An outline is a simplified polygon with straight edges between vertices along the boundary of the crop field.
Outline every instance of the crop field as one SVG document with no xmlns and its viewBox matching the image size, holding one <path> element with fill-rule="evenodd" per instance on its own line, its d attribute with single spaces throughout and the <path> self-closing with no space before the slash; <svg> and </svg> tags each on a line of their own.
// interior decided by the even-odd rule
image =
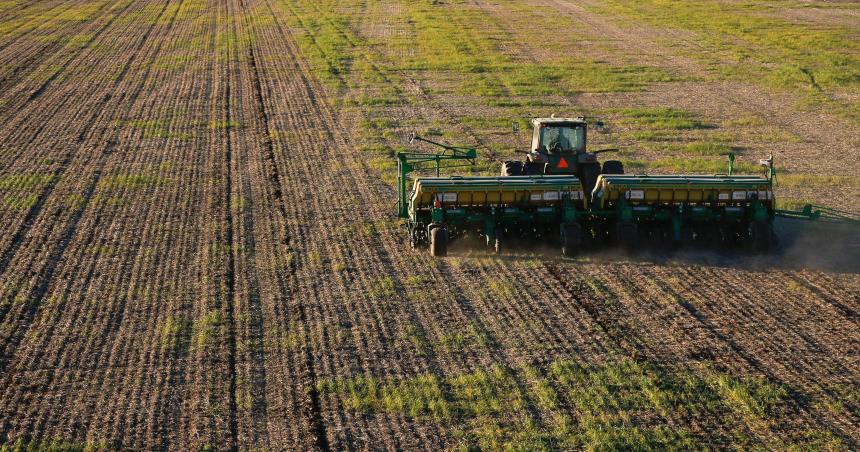
<svg viewBox="0 0 860 452">
<path fill-rule="evenodd" d="M 442 449 L 474 450 L 683 449 L 857 450 L 860 435 L 860 247 L 829 250 L 798 241 L 794 249 L 771 257 L 701 251 L 628 256 L 611 250 L 569 258 L 525 248 L 495 255 L 462 247 L 441 259 L 413 250 L 395 214 L 395 153 L 409 146 L 404 138 L 410 130 L 435 139 L 478 146 L 476 173 L 497 174 L 499 162 L 527 146 L 527 119 L 554 114 L 602 118 L 611 132 L 594 136 L 593 147 L 619 147 L 627 169 L 641 173 L 721 172 L 727 151 L 737 152 L 740 171 L 757 172 L 757 160 L 775 154 L 779 205 L 793 207 L 812 202 L 860 214 L 860 4 L 825 0 L 604 0 L 0 0 L 0 443 L 4 450 L 251 450 Z"/>
</svg>

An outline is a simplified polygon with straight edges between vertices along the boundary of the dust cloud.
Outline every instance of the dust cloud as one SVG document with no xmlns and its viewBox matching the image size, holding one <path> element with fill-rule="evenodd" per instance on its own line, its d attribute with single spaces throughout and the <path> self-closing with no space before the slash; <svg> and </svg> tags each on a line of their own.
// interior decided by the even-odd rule
<svg viewBox="0 0 860 452">
<path fill-rule="evenodd" d="M 860 225 L 819 221 L 815 222 L 778 218 L 773 226 L 776 237 L 774 250 L 764 254 L 756 253 L 742 249 L 716 249 L 695 245 L 688 248 L 675 250 L 652 246 L 631 254 L 616 247 L 603 247 L 593 250 L 585 250 L 576 259 L 598 262 L 633 262 L 658 265 L 696 265 L 737 268 L 760 271 L 772 270 L 813 270 L 831 272 L 860 274 Z M 520 238 L 504 242 L 501 258 L 544 257 L 548 259 L 562 259 L 559 249 L 541 241 L 536 244 Z M 450 254 L 466 257 L 493 256 L 492 249 L 486 246 L 482 238 L 469 236 L 454 241 L 449 249 Z"/>
</svg>

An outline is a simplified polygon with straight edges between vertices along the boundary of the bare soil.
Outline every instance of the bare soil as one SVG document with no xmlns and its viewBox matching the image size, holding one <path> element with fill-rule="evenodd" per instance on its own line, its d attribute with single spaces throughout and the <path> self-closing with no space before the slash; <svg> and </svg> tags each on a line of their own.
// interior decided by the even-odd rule
<svg viewBox="0 0 860 452">
<path fill-rule="evenodd" d="M 320 390 L 320 381 L 371 376 L 389 382 L 430 374 L 445 380 L 497 365 L 510 370 L 533 365 L 542 372 L 561 360 L 593 365 L 629 360 L 663 372 L 715 370 L 741 378 L 759 378 L 788 392 L 775 421 L 722 425 L 714 419 L 670 412 L 628 421 L 633 425 L 659 423 L 688 430 L 699 446 L 730 447 L 741 429 L 754 446 L 797 442 L 808 431 L 828 432 L 849 450 L 860 446 L 860 408 L 855 397 L 860 379 L 860 273 L 856 268 L 821 264 L 790 253 L 758 262 L 712 254 L 666 257 L 601 254 L 570 260 L 548 253 L 512 252 L 497 257 L 464 249 L 443 260 L 412 251 L 393 214 L 394 191 L 366 162 L 353 133 L 362 112 L 340 111 L 312 71 L 287 23 L 288 4 L 274 0 L 93 2 L 67 1 L 27 2 L 2 10 L 0 46 L 0 383 L 0 444 L 55 439 L 113 449 L 269 449 L 274 450 L 435 449 L 461 447 L 467 422 L 442 421 L 397 410 L 363 410 L 346 394 Z M 843 124 L 837 117 L 806 118 L 781 109 L 784 99 L 742 84 L 705 81 L 654 88 L 642 93 L 586 95 L 568 100 L 571 109 L 639 105 L 674 105 L 720 119 L 756 113 L 769 124 L 805 136 L 803 143 L 777 145 L 789 168 L 857 175 L 859 162 L 839 157 L 856 151 L 856 125 L 821 131 L 820 123 Z M 622 52 L 686 75 L 707 75 L 694 62 L 672 55 L 659 44 L 666 38 L 694 46 L 686 37 L 614 23 L 568 1 L 531 2 L 576 17 Z M 392 109 L 391 115 L 417 121 L 452 120 L 474 112 L 460 100 L 434 94 L 433 81 L 409 78 L 411 94 L 427 100 L 420 109 Z M 575 400 L 560 398 L 554 411 L 529 400 L 519 414 L 547 430 L 557 412 L 580 417 Z M 503 7 L 475 2 L 503 27 L 517 27 Z M 529 47 L 512 45 L 510 51 L 535 62 L 548 57 Z M 467 332 L 464 347 L 451 346 L 452 334 Z M 403 30 L 374 30 L 379 36 Z"/>
</svg>

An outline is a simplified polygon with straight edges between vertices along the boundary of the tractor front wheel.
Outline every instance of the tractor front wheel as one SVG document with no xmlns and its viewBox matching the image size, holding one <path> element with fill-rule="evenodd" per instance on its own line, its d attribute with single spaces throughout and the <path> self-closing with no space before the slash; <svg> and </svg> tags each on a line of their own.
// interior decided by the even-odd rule
<svg viewBox="0 0 860 452">
<path fill-rule="evenodd" d="M 588 163 L 582 165 L 581 175 L 583 186 L 586 196 L 590 196 L 596 184 L 597 179 L 601 172 L 601 167 L 599 163 Z"/>
<path fill-rule="evenodd" d="M 513 176 L 519 176 L 523 174 L 523 162 L 519 161 L 506 161 L 502 163 L 501 175 L 502 177 Z"/>
<path fill-rule="evenodd" d="M 602 174 L 611 175 L 624 175 L 624 167 L 622 162 L 617 160 L 608 160 L 603 163 Z"/>
<path fill-rule="evenodd" d="M 436 257 L 443 257 L 447 255 L 448 236 L 447 229 L 443 227 L 436 227 L 430 231 L 430 255 Z"/>
<path fill-rule="evenodd" d="M 524 166 L 522 171 L 524 175 L 541 175 L 545 174 L 545 170 L 546 164 L 538 162 L 525 162 Z"/>
</svg>

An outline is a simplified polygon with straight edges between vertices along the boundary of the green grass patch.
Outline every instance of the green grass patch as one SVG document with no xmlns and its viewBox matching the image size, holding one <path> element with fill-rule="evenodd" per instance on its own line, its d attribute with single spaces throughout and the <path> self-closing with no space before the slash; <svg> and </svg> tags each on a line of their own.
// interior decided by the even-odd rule
<svg viewBox="0 0 860 452">
<path fill-rule="evenodd" d="M 158 176 L 154 176 L 141 174 L 119 174 L 121 175 L 105 176 L 100 179 L 97 186 L 103 190 L 116 190 L 120 189 L 135 190 L 140 190 L 161 185 L 166 185 L 172 183 L 172 180 L 163 178 Z"/>
<path fill-rule="evenodd" d="M 651 160 L 620 158 L 624 165 L 626 172 L 638 174 L 655 174 L 660 173 L 683 174 L 726 174 L 728 170 L 727 161 L 723 159 L 700 157 L 695 158 L 685 157 L 667 157 Z M 741 161 L 735 161 L 734 168 L 735 174 L 763 174 L 763 168 L 752 163 Z"/>
<path fill-rule="evenodd" d="M 127 126 L 139 131 L 141 131 L 144 138 L 157 139 L 162 138 L 174 138 L 184 140 L 192 139 L 192 135 L 189 133 L 173 131 L 169 129 L 169 125 L 166 121 L 156 120 L 131 120 L 126 122 Z"/>
<path fill-rule="evenodd" d="M 413 324 L 409 324 L 405 329 L 405 337 L 415 348 L 419 356 L 426 356 L 427 352 L 431 349 L 431 343 L 424 331 L 419 325 Z"/>
<path fill-rule="evenodd" d="M 214 341 L 219 339 L 226 332 L 226 325 L 222 314 L 220 310 L 211 310 L 202 317 L 196 320 L 193 325 L 194 336 L 193 343 L 195 347 L 202 350 L 207 348 Z"/>
<path fill-rule="evenodd" d="M 162 325 L 160 329 L 160 341 L 163 350 L 182 348 L 188 344 L 188 340 L 191 334 L 193 326 L 192 322 L 173 316 L 169 316 Z"/>
<path fill-rule="evenodd" d="M 107 444 L 99 443 L 81 443 L 57 437 L 59 438 L 39 439 L 28 439 L 20 438 L 16 440 L 11 444 L 0 447 L 0 452 L 90 452 L 110 450 L 111 449 Z"/>
<path fill-rule="evenodd" d="M 621 122 L 627 123 L 639 127 L 646 127 L 649 129 L 667 131 L 680 130 L 703 129 L 714 127 L 699 120 L 694 113 L 679 109 L 664 107 L 656 107 L 654 108 L 631 108 L 612 111 L 622 116 Z"/>
<path fill-rule="evenodd" d="M 80 49 L 85 47 L 94 39 L 95 35 L 91 34 L 78 34 L 69 37 L 66 41 L 66 49 L 71 50 Z"/>
<path fill-rule="evenodd" d="M 708 383 L 719 395 L 729 405 L 738 413 L 759 418 L 763 418 L 788 398 L 788 391 L 783 387 L 770 384 L 760 379 L 752 379 L 740 380 L 727 375 L 723 374 L 713 376 L 708 379 Z"/>
<path fill-rule="evenodd" d="M 27 210 L 35 206 L 38 201 L 39 197 L 37 194 L 31 194 L 29 195 L 8 195 L 3 197 L 3 201 L 6 206 L 14 210 Z"/>
<path fill-rule="evenodd" d="M 0 190 L 6 190 L 10 191 L 17 190 L 30 190 L 38 188 L 56 181 L 58 176 L 51 174 L 14 174 L 12 175 L 0 176 Z"/>
<path fill-rule="evenodd" d="M 232 120 L 212 120 L 208 122 L 209 129 L 222 129 L 220 130 L 228 129 L 241 128 L 242 126 L 240 122 Z"/>
<path fill-rule="evenodd" d="M 830 187 L 860 189 L 860 177 L 852 176 L 819 175 L 807 174 L 781 173 L 777 175 L 776 181 L 778 186 L 785 188 L 805 188 Z"/>
<path fill-rule="evenodd" d="M 491 338 L 485 333 L 474 326 L 475 325 L 471 325 L 463 331 L 458 331 L 447 334 L 441 337 L 439 341 L 439 346 L 444 350 L 451 352 L 460 352 L 477 348 L 487 349 L 491 344 Z"/>
<path fill-rule="evenodd" d="M 750 115 L 743 116 L 737 117 L 727 121 L 723 124 L 727 127 L 754 127 L 761 126 L 765 125 L 765 121 L 760 118 L 756 116 Z"/>
<path fill-rule="evenodd" d="M 488 282 L 488 287 L 492 295 L 496 298 L 504 300 L 506 299 L 509 300 L 513 299 L 516 292 L 515 288 L 511 282 L 504 280 L 500 280 L 493 279 Z"/>
<path fill-rule="evenodd" d="M 672 132 L 645 130 L 639 130 L 630 132 L 624 134 L 624 136 L 629 138 L 638 142 L 664 142 L 678 139 L 678 135 Z"/>
<path fill-rule="evenodd" d="M 860 90 L 860 45 L 853 30 L 835 26 L 801 23 L 778 17 L 780 10 L 789 6 L 782 2 L 753 1 L 728 3 L 714 0 L 691 2 L 668 2 L 661 0 L 646 0 L 634 2 L 611 0 L 593 8 L 603 15 L 623 15 L 660 28 L 668 26 L 695 33 L 694 46 L 682 42 L 680 51 L 703 62 L 719 76 L 731 79 L 738 79 L 795 93 L 808 104 L 818 103 L 837 108 L 850 117 L 860 119 L 858 104 L 855 100 L 835 101 L 833 94 L 841 90 Z"/>
<path fill-rule="evenodd" d="M 80 4 L 64 10 L 54 17 L 53 21 L 82 22 L 90 20 L 94 15 L 98 13 L 102 6 L 99 2 L 94 2 L 95 3 Z"/>
<path fill-rule="evenodd" d="M 353 98 L 350 98 L 344 102 L 346 105 L 368 107 L 384 107 L 401 105 L 405 102 L 398 97 L 392 96 L 372 96 L 364 95 Z"/>
<path fill-rule="evenodd" d="M 723 155 L 732 152 L 737 152 L 737 149 L 727 144 L 707 141 L 689 143 L 683 146 L 682 149 L 685 153 L 700 155 L 711 156 Z"/>
<path fill-rule="evenodd" d="M 448 419 L 451 415 L 451 407 L 443 392 L 442 386 L 439 378 L 431 374 L 425 374 L 394 382 L 382 382 L 379 378 L 361 376 L 346 380 L 338 380 L 324 379 L 317 382 L 316 389 L 324 393 L 334 393 L 342 395 L 347 406 L 353 409 L 361 410 L 403 413 L 413 417 L 429 417 L 435 419 Z"/>
<path fill-rule="evenodd" d="M 384 300 L 393 298 L 396 293 L 396 288 L 393 279 L 389 277 L 382 277 L 373 282 L 369 290 L 369 294 L 372 298 Z"/>
<path fill-rule="evenodd" d="M 813 429 L 790 437 L 774 438 L 766 425 L 777 425 L 793 414 L 787 388 L 756 378 L 742 378 L 706 369 L 666 370 L 629 360 L 590 365 L 563 359 L 542 367 L 526 365 L 516 368 L 494 365 L 468 372 L 446 376 L 423 374 L 401 379 L 383 379 L 367 376 L 341 380 L 324 379 L 317 383 L 318 391 L 338 395 L 347 407 L 361 411 L 400 414 L 457 426 L 452 434 L 461 439 L 462 448 L 536 450 L 581 449 L 592 450 L 693 450 L 717 443 L 744 449 L 760 445 L 779 449 L 827 447 L 844 448 L 844 444 L 830 431 Z M 696 427 L 687 422 L 705 418 L 712 419 L 721 427 L 719 431 L 693 431 Z M 543 413 L 539 421 L 529 414 L 532 407 Z"/>
<path fill-rule="evenodd" d="M 374 133 L 391 129 L 398 127 L 397 121 L 391 119 L 383 118 L 374 118 L 372 119 L 363 119 L 360 124 L 361 129 L 374 132 Z"/>
</svg>

